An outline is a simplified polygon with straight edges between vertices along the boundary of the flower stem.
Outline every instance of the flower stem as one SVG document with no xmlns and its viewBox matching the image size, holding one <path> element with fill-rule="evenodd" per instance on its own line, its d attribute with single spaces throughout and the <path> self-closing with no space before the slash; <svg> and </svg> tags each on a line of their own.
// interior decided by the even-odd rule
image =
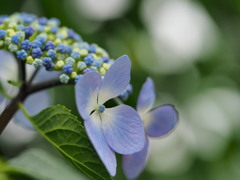
<svg viewBox="0 0 240 180">
<path fill-rule="evenodd" d="M 24 115 L 29 119 L 31 118 L 31 117 L 27 111 L 22 103 L 19 103 L 18 105 Z"/>
<path fill-rule="evenodd" d="M 39 91 L 50 88 L 58 86 L 67 85 L 73 85 L 74 83 L 75 82 L 71 81 L 67 84 L 64 84 L 62 83 L 58 80 L 52 80 L 48 81 L 36 84 L 37 85 L 30 86 L 27 93 L 29 94 L 27 95 L 32 94 Z"/>
<path fill-rule="evenodd" d="M 65 85 L 67 84 L 63 84 L 58 80 L 50 80 L 52 81 L 48 81 L 34 85 L 32 87 L 31 82 L 33 81 L 29 81 L 27 84 L 25 83 L 24 82 L 20 88 L 18 95 L 14 98 L 12 100 L 10 103 L 4 110 L 0 116 L 0 136 L 18 109 L 20 104 L 22 104 L 28 95 L 32 94 L 39 91 L 53 87 L 64 85 Z M 71 85 L 75 83 L 74 82 L 70 82 L 66 85 Z M 35 73 L 32 75 L 35 76 Z M 35 77 L 31 78 L 32 79 Z"/>
<path fill-rule="evenodd" d="M 3 131 L 6 127 L 18 109 L 18 104 L 23 102 L 27 96 L 26 88 L 27 90 L 26 81 L 26 65 L 24 61 L 21 61 L 16 58 L 16 60 L 18 64 L 18 71 L 19 81 L 23 83 L 22 84 L 18 93 L 16 97 L 11 100 L 10 104 L 8 104 L 6 108 L 4 110 L 0 116 L 0 135 L 1 135 Z"/>
<path fill-rule="evenodd" d="M 1 135 L 3 131 L 6 127 L 12 118 L 14 114 L 15 114 L 19 107 L 18 106 L 19 103 L 23 102 L 26 97 L 26 95 L 21 89 L 18 94 L 15 98 L 13 98 L 9 105 L 5 108 L 0 117 L 0 135 Z"/>
<path fill-rule="evenodd" d="M 30 79 L 28 82 L 28 84 L 31 84 L 37 74 L 40 69 L 39 68 L 35 70 Z"/>
<path fill-rule="evenodd" d="M 22 84 L 21 88 L 24 90 L 26 90 L 26 65 L 24 61 L 19 60 L 16 58 L 18 65 L 18 69 L 19 81 L 23 83 Z"/>
</svg>

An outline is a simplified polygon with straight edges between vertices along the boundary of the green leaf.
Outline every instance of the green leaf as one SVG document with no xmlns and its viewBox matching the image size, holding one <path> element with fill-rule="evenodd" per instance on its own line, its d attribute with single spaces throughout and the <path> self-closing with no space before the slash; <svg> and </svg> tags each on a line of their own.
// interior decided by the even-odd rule
<svg viewBox="0 0 240 180">
<path fill-rule="evenodd" d="M 81 174 L 77 170 L 73 168 L 67 163 L 62 159 L 58 157 L 56 157 L 50 153 L 40 149 L 31 149 L 22 153 L 21 155 L 14 158 L 9 161 L 9 165 L 27 174 L 35 179 L 39 179 L 60 180 L 67 180 L 65 179 L 74 180 L 86 180 L 88 179 Z"/>
<path fill-rule="evenodd" d="M 8 95 L 8 94 L 5 90 L 3 86 L 1 80 L 0 82 L 0 93 L 6 98 L 10 100 L 11 98 L 12 100 L 12 97 Z"/>
<path fill-rule="evenodd" d="M 34 179 L 29 176 L 29 175 L 24 172 L 20 171 L 20 170 L 10 166 L 8 163 L 0 159 L 0 180 L 17 180 L 15 179 L 22 180 L 32 180 Z"/>
<path fill-rule="evenodd" d="M 8 80 L 8 83 L 14 86 L 19 87 L 22 85 L 22 82 L 10 80 Z"/>
<path fill-rule="evenodd" d="M 105 167 L 99 158 L 90 141 L 89 140 L 84 127 L 81 123 L 75 116 L 71 114 L 69 110 L 63 106 L 58 105 L 47 108 L 35 116 L 29 118 L 32 123 L 37 130 L 41 133 L 43 137 L 59 150 L 73 165 L 83 173 L 96 180 L 110 180 L 112 179 Z"/>
</svg>

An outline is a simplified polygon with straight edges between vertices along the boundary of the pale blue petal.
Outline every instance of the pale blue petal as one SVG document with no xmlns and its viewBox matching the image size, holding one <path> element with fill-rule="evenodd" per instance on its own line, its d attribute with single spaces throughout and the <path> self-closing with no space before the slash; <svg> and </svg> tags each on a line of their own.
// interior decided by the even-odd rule
<svg viewBox="0 0 240 180">
<path fill-rule="evenodd" d="M 100 115 L 95 112 L 90 116 L 90 119 L 84 121 L 84 124 L 88 135 L 95 149 L 106 168 L 111 176 L 115 176 L 116 172 L 116 158 L 115 154 L 108 145 L 104 136 L 101 125 L 101 121 L 99 116 Z"/>
<path fill-rule="evenodd" d="M 41 91 L 33 94 L 31 95 L 25 100 L 24 105 L 26 109 L 30 115 L 34 115 L 38 113 L 42 110 L 50 106 L 51 106 L 51 100 L 50 96 L 47 92 L 46 89 L 45 91 Z M 19 124 L 26 128 L 31 129 L 33 129 L 33 127 L 29 120 L 26 117 L 22 112 L 21 110 L 18 110 L 14 117 L 15 121 Z"/>
<path fill-rule="evenodd" d="M 129 83 L 130 81 L 130 73 L 131 63 L 128 57 L 129 56 L 124 55 L 117 59 L 111 66 L 107 72 L 104 77 L 102 86 L 99 92 L 98 100 L 98 104 L 103 104 L 108 100 L 115 97 L 119 96 L 125 89 Z"/>
<path fill-rule="evenodd" d="M 103 130 L 106 139 L 110 147 L 115 151 L 121 154 L 131 154 L 135 152 L 139 151 L 143 148 L 145 139 L 144 135 L 144 131 L 143 124 L 138 114 L 134 109 L 129 106 L 123 105 L 119 105 L 119 106 L 107 109 L 104 112 L 100 114 L 102 122 Z"/>
<path fill-rule="evenodd" d="M 148 123 L 147 124 L 145 128 L 147 134 L 151 137 L 158 137 L 163 136 L 167 134 L 174 129 L 174 128 L 178 121 L 178 114 L 173 105 L 164 105 L 150 111 L 147 116 L 145 116 L 144 122 Z"/>
<path fill-rule="evenodd" d="M 127 177 L 129 179 L 133 179 L 140 175 L 140 174 L 143 170 L 147 161 L 148 150 L 149 144 L 148 138 L 146 136 L 146 139 L 144 147 L 141 151 L 128 155 L 123 155 L 122 161 L 122 165 L 124 173 Z"/>
<path fill-rule="evenodd" d="M 86 74 L 77 82 L 77 83 L 75 86 L 75 98 L 78 110 L 80 114 L 84 120 L 88 119 L 90 114 L 97 106 L 97 97 L 99 89 L 102 83 L 102 79 L 100 74 L 96 72 L 90 72 Z"/>
<path fill-rule="evenodd" d="M 154 84 L 151 78 L 147 78 L 147 79 L 143 85 L 139 94 L 137 104 L 137 111 L 141 114 L 143 114 L 151 109 L 155 100 L 155 91 Z"/>
</svg>

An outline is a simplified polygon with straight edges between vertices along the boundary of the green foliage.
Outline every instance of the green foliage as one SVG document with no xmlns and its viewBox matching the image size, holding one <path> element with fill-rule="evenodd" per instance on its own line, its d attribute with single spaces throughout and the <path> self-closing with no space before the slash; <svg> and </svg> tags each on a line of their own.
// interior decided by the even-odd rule
<svg viewBox="0 0 240 180">
<path fill-rule="evenodd" d="M 0 82 L 0 92 L 5 98 L 10 99 L 12 98 L 7 94 L 7 93 L 4 88 L 1 81 Z"/>
<path fill-rule="evenodd" d="M 110 180 L 112 179 L 105 168 L 98 156 L 89 140 L 84 128 L 80 121 L 78 121 L 76 117 L 72 115 L 68 109 L 61 105 L 57 105 L 48 108 L 42 111 L 35 116 L 29 118 L 32 123 L 39 133 L 49 142 L 63 154 L 65 158 L 69 160 L 75 167 L 83 173 L 95 180 Z"/>
<path fill-rule="evenodd" d="M 73 180 L 86 180 L 87 178 L 82 175 L 68 164 L 60 158 L 56 157 L 50 153 L 40 149 L 31 149 L 26 151 L 19 156 L 10 160 L 9 162 L 10 166 L 15 168 L 21 171 L 22 172 L 27 174 L 35 179 L 43 179 L 60 180 L 64 180 L 68 179 Z"/>
<path fill-rule="evenodd" d="M 22 82 L 10 80 L 8 80 L 8 83 L 14 86 L 19 87 L 22 85 Z"/>
<path fill-rule="evenodd" d="M 32 180 L 32 178 L 30 177 L 25 173 L 14 167 L 10 166 L 7 162 L 3 161 L 0 158 L 0 180 L 17 180 L 15 179 L 20 180 Z"/>
</svg>

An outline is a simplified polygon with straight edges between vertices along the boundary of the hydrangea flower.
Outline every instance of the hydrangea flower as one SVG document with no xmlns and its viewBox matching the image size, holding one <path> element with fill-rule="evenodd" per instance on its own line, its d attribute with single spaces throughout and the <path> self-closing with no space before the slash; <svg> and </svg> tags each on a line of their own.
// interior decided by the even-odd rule
<svg viewBox="0 0 240 180">
<path fill-rule="evenodd" d="M 104 103 L 110 99 L 119 96 L 127 86 L 130 80 L 130 68 L 131 64 L 129 58 L 126 56 L 122 56 L 115 61 L 106 73 L 104 78 L 102 79 L 101 75 L 97 72 L 90 72 L 82 76 L 78 81 L 75 87 L 76 99 L 78 110 L 84 120 L 84 124 L 87 133 L 94 147 L 103 163 L 106 167 L 111 176 L 114 176 L 116 172 L 116 161 L 115 152 L 122 154 L 131 154 L 141 150 L 143 148 L 145 140 L 143 125 L 138 113 L 132 108 L 126 105 L 121 105 L 111 108 L 105 108 Z"/>
<path fill-rule="evenodd" d="M 102 48 L 95 44 L 89 44 L 83 41 L 81 37 L 73 30 L 66 27 L 60 27 L 60 21 L 56 19 L 48 19 L 44 17 L 38 18 L 34 15 L 25 13 L 16 13 L 9 16 L 0 16 L 0 49 L 11 51 L 17 59 L 25 62 L 37 68 L 45 67 L 47 71 L 60 71 L 61 73 L 59 78 L 61 83 L 75 82 L 76 75 L 81 75 L 87 72 L 95 71 L 99 72 L 103 76 L 111 65 L 113 61 L 108 56 L 107 52 Z M 99 59 L 103 59 L 108 59 L 109 60 L 99 64 Z M 83 63 L 86 65 L 78 68 L 78 63 Z M 51 57 L 51 62 L 47 59 Z M 72 64 L 71 68 L 68 64 Z"/>
<path fill-rule="evenodd" d="M 167 134 L 173 130 L 178 121 L 178 115 L 176 109 L 171 105 L 163 105 L 152 109 L 153 104 L 155 100 L 155 95 L 154 86 L 153 82 L 151 78 L 147 78 L 146 82 L 143 85 L 138 98 L 137 105 L 137 110 L 140 116 L 144 123 L 145 131 L 145 143 L 144 147 L 141 151 L 134 153 L 130 155 L 124 155 L 122 160 L 122 164 L 125 175 L 130 179 L 136 178 L 140 174 L 144 167 L 147 161 L 147 158 L 149 143 L 148 137 L 161 137 Z"/>
</svg>

